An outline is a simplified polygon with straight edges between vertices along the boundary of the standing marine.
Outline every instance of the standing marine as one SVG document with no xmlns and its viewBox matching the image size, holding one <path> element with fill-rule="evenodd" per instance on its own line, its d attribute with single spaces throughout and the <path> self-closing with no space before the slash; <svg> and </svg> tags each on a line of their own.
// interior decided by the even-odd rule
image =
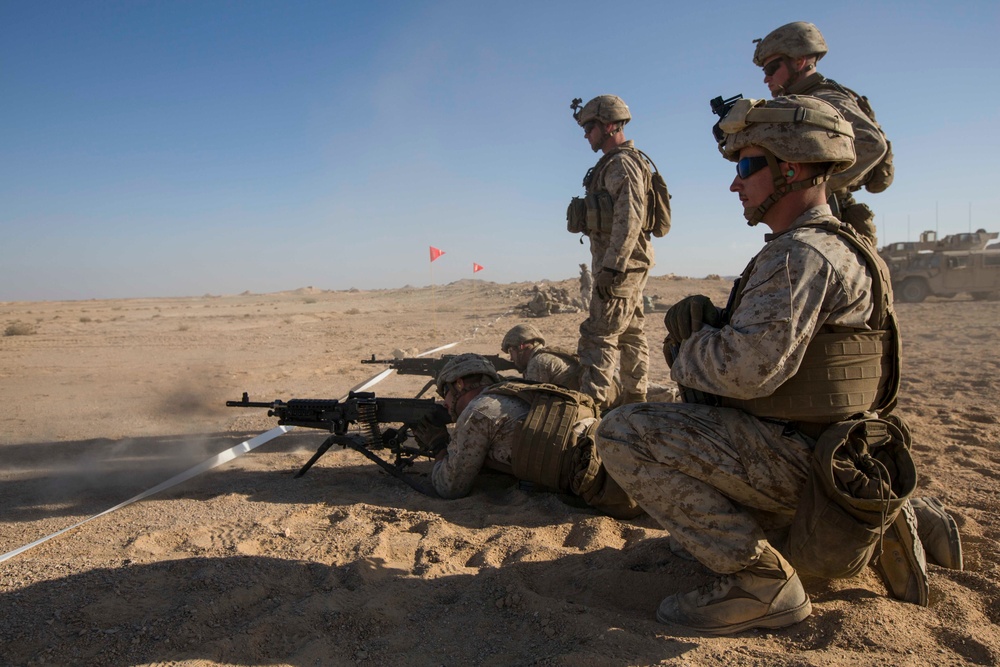
<svg viewBox="0 0 1000 667">
<path fill-rule="evenodd" d="M 865 204 L 855 201 L 853 193 L 863 188 L 872 193 L 882 192 L 892 184 L 894 173 L 891 145 L 878 123 L 867 98 L 817 72 L 817 63 L 829 51 L 823 36 L 814 23 L 792 22 L 774 30 L 762 39 L 757 39 L 753 62 L 764 70 L 764 81 L 773 97 L 789 95 L 812 95 L 832 104 L 853 127 L 857 160 L 851 167 L 831 176 L 827 184 L 833 215 L 853 226 L 875 243 L 876 231 L 873 211 Z"/>
<path fill-rule="evenodd" d="M 593 277 L 589 266 L 584 263 L 580 263 L 580 293 L 582 306 L 585 311 L 589 311 L 593 288 Z"/>
<path fill-rule="evenodd" d="M 584 178 L 585 198 L 574 198 L 567 213 L 567 227 L 571 233 L 581 233 L 589 238 L 594 286 L 587 319 L 581 324 L 578 354 L 584 367 L 580 389 L 603 407 L 610 405 L 615 373 L 620 361 L 620 377 L 623 388 L 622 403 L 639 402 L 646 400 L 649 355 L 644 323 L 642 294 L 655 258 L 649 234 L 662 235 L 666 230 L 654 230 L 655 206 L 654 175 L 647 157 L 625 138 L 623 128 L 631 119 L 630 110 L 622 99 L 614 95 L 601 95 L 580 106 L 581 99 L 573 100 L 574 118 L 581 127 L 592 150 L 604 154 Z"/>
</svg>

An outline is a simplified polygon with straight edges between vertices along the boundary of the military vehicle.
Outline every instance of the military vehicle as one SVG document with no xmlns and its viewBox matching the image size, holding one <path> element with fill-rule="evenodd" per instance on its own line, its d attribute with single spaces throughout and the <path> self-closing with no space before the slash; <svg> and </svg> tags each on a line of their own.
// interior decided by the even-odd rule
<svg viewBox="0 0 1000 667">
<path fill-rule="evenodd" d="M 1000 299 L 1000 248 L 987 245 L 1000 235 L 980 229 L 976 232 L 950 235 L 938 240 L 935 232 L 923 232 L 918 242 L 892 243 L 878 250 L 889 267 L 896 301 L 918 303 L 932 295 L 949 298 L 961 293 L 969 293 L 974 300 Z"/>
</svg>

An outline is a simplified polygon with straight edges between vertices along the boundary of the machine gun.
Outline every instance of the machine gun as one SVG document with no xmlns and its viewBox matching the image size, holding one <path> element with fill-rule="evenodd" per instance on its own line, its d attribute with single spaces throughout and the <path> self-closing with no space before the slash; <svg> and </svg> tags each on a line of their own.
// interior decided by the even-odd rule
<svg viewBox="0 0 1000 667">
<path fill-rule="evenodd" d="M 436 426 L 444 426 L 452 421 L 446 408 L 432 399 L 408 398 L 377 398 L 372 392 L 350 392 L 346 400 L 324 399 L 291 399 L 287 401 L 251 402 L 245 391 L 240 401 L 226 401 L 226 407 L 268 408 L 268 416 L 278 417 L 278 424 L 325 430 L 331 433 L 305 465 L 295 474 L 296 478 L 303 476 L 314 463 L 335 444 L 359 452 L 393 476 L 403 481 L 416 490 L 427 495 L 436 496 L 435 492 L 403 472 L 420 456 L 433 458 L 433 453 L 422 445 L 414 446 L 405 444 L 412 426 L 426 419 Z M 372 451 L 384 449 L 395 455 L 392 464 Z M 400 428 L 381 429 L 379 424 L 403 424 Z M 361 431 L 349 432 L 351 424 L 358 424 Z"/>
<path fill-rule="evenodd" d="M 445 355 L 439 358 L 425 357 L 418 357 L 394 359 L 377 359 L 374 354 L 370 359 L 362 359 L 361 364 L 378 364 L 385 365 L 395 370 L 400 375 L 416 375 L 432 377 L 430 381 L 423 387 L 417 395 L 418 398 L 434 385 L 434 379 L 442 368 L 453 358 L 458 355 Z M 517 370 L 512 361 L 498 355 L 481 355 L 492 364 L 497 371 L 506 371 Z"/>
<path fill-rule="evenodd" d="M 717 142 L 721 145 L 725 138 L 725 134 L 720 127 L 721 122 L 726 116 L 737 101 L 743 98 L 742 94 L 738 94 L 725 100 L 720 96 L 713 98 L 710 102 L 712 113 L 718 115 L 719 119 L 712 128 L 713 134 Z"/>
</svg>

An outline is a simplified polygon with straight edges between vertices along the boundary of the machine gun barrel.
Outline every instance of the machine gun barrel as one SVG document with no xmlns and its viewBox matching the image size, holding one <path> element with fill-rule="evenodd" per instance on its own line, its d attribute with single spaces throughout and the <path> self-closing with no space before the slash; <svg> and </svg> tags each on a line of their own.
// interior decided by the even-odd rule
<svg viewBox="0 0 1000 667">
<path fill-rule="evenodd" d="M 269 403 L 265 402 L 253 402 L 249 401 L 248 392 L 244 392 L 240 401 L 226 401 L 226 407 L 262 408 L 274 408 L 276 403 L 280 404 L 283 402 L 279 401 Z"/>
</svg>

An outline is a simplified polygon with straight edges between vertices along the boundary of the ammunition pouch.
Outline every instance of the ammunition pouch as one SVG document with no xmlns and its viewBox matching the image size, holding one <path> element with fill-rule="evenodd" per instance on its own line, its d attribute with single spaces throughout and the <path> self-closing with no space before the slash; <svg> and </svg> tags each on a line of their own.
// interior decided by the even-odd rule
<svg viewBox="0 0 1000 667">
<path fill-rule="evenodd" d="M 605 191 L 601 191 L 588 194 L 585 198 L 586 214 L 586 233 L 596 232 L 610 233 L 613 227 L 614 203 L 609 193 Z"/>
<path fill-rule="evenodd" d="M 580 197 L 573 197 L 567 209 L 567 230 L 571 233 L 575 234 L 584 232 L 586 228 L 586 205 L 584 199 Z"/>
<path fill-rule="evenodd" d="M 647 154 L 631 146 L 623 146 L 604 154 L 595 166 L 588 171 L 583 181 L 584 188 L 589 190 L 601 183 L 601 175 L 613 157 L 619 153 L 630 155 L 641 163 L 644 169 L 650 176 L 647 182 L 646 209 L 646 218 L 643 222 L 643 233 L 657 237 L 663 237 L 669 232 L 671 225 L 671 198 L 665 180 Z M 588 234 L 592 232 L 610 233 L 613 225 L 613 201 L 609 193 L 605 191 L 590 192 L 583 198 L 585 219 L 581 224 L 579 203 L 582 198 L 574 198 L 567 213 L 567 226 L 570 232 Z"/>
<path fill-rule="evenodd" d="M 904 433 L 896 424 L 898 417 L 890 419 L 866 418 L 839 422 L 827 428 L 819 437 L 812 455 L 807 480 L 790 528 L 786 555 L 794 567 L 802 573 L 825 578 L 847 578 L 857 574 L 869 563 L 882 537 L 892 524 L 902 506 L 915 490 L 917 478 L 915 468 Z"/>
<path fill-rule="evenodd" d="M 578 197 L 572 198 L 567 210 L 567 230 L 571 233 L 578 233 L 589 234 L 593 232 L 610 233 L 613 226 L 613 212 L 614 204 L 610 194 L 604 191 L 587 194 L 584 198 Z"/>
</svg>

